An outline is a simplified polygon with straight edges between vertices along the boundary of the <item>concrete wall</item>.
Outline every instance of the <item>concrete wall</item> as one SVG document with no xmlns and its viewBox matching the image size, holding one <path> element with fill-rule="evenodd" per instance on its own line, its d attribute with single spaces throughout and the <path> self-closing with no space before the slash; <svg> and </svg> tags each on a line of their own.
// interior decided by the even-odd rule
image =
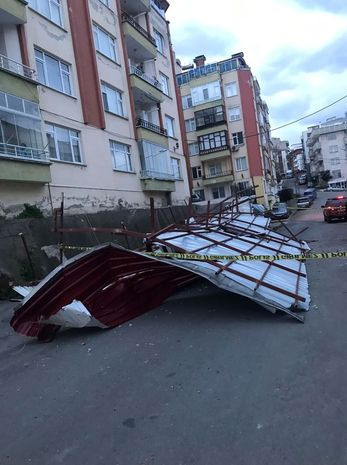
<svg viewBox="0 0 347 465">
<path fill-rule="evenodd" d="M 57 245 L 60 241 L 60 235 L 52 232 L 53 226 L 52 218 L 40 219 L 0 220 L 0 297 L 8 291 L 11 283 L 24 283 L 32 279 L 30 267 L 22 241 L 18 234 L 22 232 L 28 244 L 29 251 L 34 265 L 35 279 L 41 279 L 59 264 L 59 251 Z M 116 211 L 99 213 L 88 215 L 72 215 L 64 217 L 64 227 L 74 228 L 89 227 L 101 227 L 116 228 L 121 227 L 122 221 L 129 230 L 145 232 L 151 231 L 150 213 L 149 209 L 129 209 L 121 208 Z M 120 245 L 133 249 L 142 246 L 142 240 L 131 238 L 127 240 L 122 236 L 112 236 L 108 233 L 80 233 L 74 234 L 70 233 L 64 235 L 64 243 L 68 245 L 81 246 L 93 246 L 113 240 Z M 187 207 L 174 206 L 156 210 L 158 217 L 158 226 L 162 228 L 174 222 L 182 222 L 188 214 Z M 79 251 L 67 251 L 66 255 L 68 258 L 81 252 Z"/>
</svg>

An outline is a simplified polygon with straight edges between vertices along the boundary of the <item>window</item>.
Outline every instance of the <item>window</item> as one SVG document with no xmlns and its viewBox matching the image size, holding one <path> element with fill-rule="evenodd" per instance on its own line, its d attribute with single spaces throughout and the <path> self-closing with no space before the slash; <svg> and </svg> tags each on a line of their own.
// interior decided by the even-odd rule
<svg viewBox="0 0 347 465">
<path fill-rule="evenodd" d="M 219 81 L 215 81 L 213 82 L 192 88 L 191 92 L 192 96 L 193 105 L 198 105 L 207 101 L 217 100 L 221 98 L 221 90 Z"/>
<path fill-rule="evenodd" d="M 221 132 L 217 132 L 198 137 L 200 151 L 203 151 L 225 147 L 227 146 L 226 131 L 219 131 Z"/>
<path fill-rule="evenodd" d="M 37 73 L 39 82 L 52 88 L 67 94 L 72 95 L 72 87 L 71 78 L 70 65 L 39 50 L 35 49 L 35 53 Z"/>
<path fill-rule="evenodd" d="M 238 183 L 238 192 L 241 192 L 246 190 L 249 189 L 249 181 L 243 181 Z"/>
<path fill-rule="evenodd" d="M 93 31 L 95 46 L 96 50 L 105 55 L 113 61 L 117 61 L 116 44 L 115 40 L 112 36 L 95 24 L 93 24 Z"/>
<path fill-rule="evenodd" d="M 165 115 L 166 126 L 167 132 L 169 137 L 175 137 L 174 119 L 174 118 L 171 117 L 167 115 Z"/>
<path fill-rule="evenodd" d="M 159 72 L 159 76 L 161 85 L 162 85 L 162 89 L 163 93 L 164 93 L 169 96 L 170 94 L 169 82 L 169 78 L 163 74 L 164 73 Z"/>
<path fill-rule="evenodd" d="M 334 153 L 338 152 L 338 146 L 336 145 L 332 146 L 329 146 L 329 151 L 330 153 Z"/>
<path fill-rule="evenodd" d="M 233 82 L 226 84 L 225 89 L 226 97 L 232 97 L 237 95 L 237 86 L 236 82 Z"/>
<path fill-rule="evenodd" d="M 332 170 L 332 172 L 331 173 L 333 178 L 336 179 L 341 178 L 341 170 Z"/>
<path fill-rule="evenodd" d="M 243 132 L 241 131 L 242 132 L 232 133 L 232 137 L 233 145 L 239 145 L 244 143 Z"/>
<path fill-rule="evenodd" d="M 76 130 L 47 123 L 46 128 L 50 158 L 57 160 L 74 163 L 81 163 L 82 161 L 80 145 L 80 133 Z"/>
<path fill-rule="evenodd" d="M 208 167 L 209 171 L 209 175 L 211 176 L 215 176 L 221 173 L 222 173 L 221 164 L 219 163 L 214 164 L 216 165 L 209 165 Z"/>
<path fill-rule="evenodd" d="M 201 166 L 196 166 L 198 167 L 194 167 L 190 168 L 192 169 L 192 175 L 193 179 L 198 179 L 202 177 L 202 173 Z"/>
<path fill-rule="evenodd" d="M 171 157 L 171 168 L 174 179 L 178 180 L 182 179 L 181 177 L 180 160 L 175 158 Z"/>
<path fill-rule="evenodd" d="M 238 106 L 230 108 L 229 109 L 229 121 L 235 121 L 240 119 L 241 118 L 240 113 L 240 107 Z"/>
<path fill-rule="evenodd" d="M 224 186 L 219 186 L 221 187 L 214 187 L 212 190 L 213 199 L 217 199 L 225 197 L 225 191 Z"/>
<path fill-rule="evenodd" d="M 130 146 L 111 140 L 110 141 L 110 148 L 112 156 L 114 169 L 117 170 L 127 172 L 134 172 L 132 165 L 130 149 Z"/>
<path fill-rule="evenodd" d="M 332 165 L 336 165 L 340 164 L 340 159 L 338 158 L 333 158 L 330 160 L 331 164 Z"/>
<path fill-rule="evenodd" d="M 102 83 L 101 86 L 102 96 L 105 110 L 120 116 L 125 116 L 123 104 L 123 98 L 122 93 L 108 84 Z"/>
<path fill-rule="evenodd" d="M 335 140 L 336 138 L 336 133 L 329 133 L 331 134 L 327 134 L 327 140 Z"/>
<path fill-rule="evenodd" d="M 247 170 L 247 164 L 246 157 L 238 157 L 240 158 L 236 158 L 236 171 L 242 171 Z"/>
<path fill-rule="evenodd" d="M 62 17 L 61 4 L 61 0 L 29 0 L 28 2 L 30 7 L 49 19 L 53 22 L 61 26 L 62 26 Z"/>
<path fill-rule="evenodd" d="M 191 132 L 196 130 L 196 127 L 195 118 L 190 119 L 186 120 L 185 121 L 185 126 L 186 132 Z"/>
<path fill-rule="evenodd" d="M 225 118 L 224 107 L 220 105 L 221 106 L 217 106 L 199 111 L 195 112 L 196 124 L 197 128 L 203 128 L 216 125 L 219 123 L 225 123 Z"/>
<path fill-rule="evenodd" d="M 205 201 L 205 194 L 204 189 L 198 189 L 200 190 L 195 190 L 194 193 L 198 195 L 200 199 L 200 201 Z"/>
<path fill-rule="evenodd" d="M 109 6 L 109 0 L 100 0 L 100 2 L 107 6 Z"/>
<path fill-rule="evenodd" d="M 190 143 L 189 145 L 188 143 L 189 155 L 190 156 L 194 156 L 199 154 L 199 147 L 198 143 Z"/>
<path fill-rule="evenodd" d="M 41 159 L 45 159 L 44 145 L 43 142 L 39 107 L 36 103 L 16 97 L 6 93 L 0 92 L 0 155 L 22 158 Z M 15 112 L 12 110 L 15 105 Z"/>
<path fill-rule="evenodd" d="M 186 96 L 184 96 L 182 97 L 182 101 L 183 109 L 187 109 L 193 107 L 192 98 L 190 94 Z"/>
<path fill-rule="evenodd" d="M 164 44 L 164 38 L 162 34 L 158 31 L 155 29 L 153 29 L 153 32 L 156 43 L 157 48 L 160 53 L 164 54 L 165 49 Z"/>
</svg>

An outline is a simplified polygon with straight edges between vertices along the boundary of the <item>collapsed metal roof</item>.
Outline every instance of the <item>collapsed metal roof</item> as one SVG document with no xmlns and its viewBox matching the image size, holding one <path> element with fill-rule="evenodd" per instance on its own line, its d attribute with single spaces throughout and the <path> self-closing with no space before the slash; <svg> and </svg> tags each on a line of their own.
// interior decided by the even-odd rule
<svg viewBox="0 0 347 465">
<path fill-rule="evenodd" d="M 201 215 L 189 215 L 189 219 L 182 225 L 172 224 L 161 230 L 143 235 L 146 250 L 128 250 L 114 244 L 101 245 L 68 260 L 53 271 L 27 295 L 11 321 L 13 328 L 20 333 L 45 339 L 51 338 L 60 326 L 91 326 L 112 327 L 131 319 L 157 306 L 181 287 L 190 283 L 199 276 L 230 292 L 248 297 L 273 313 L 280 309 L 303 322 L 303 318 L 298 311 L 308 311 L 310 302 L 306 268 L 303 260 L 292 259 L 290 255 L 301 255 L 309 250 L 308 244 L 297 239 L 288 229 L 289 237 L 270 230 L 270 219 L 248 213 L 233 203 L 226 205 L 219 205 L 217 210 L 209 210 Z M 203 255 L 204 259 L 189 259 L 160 257 L 160 253 L 183 253 Z M 270 260 L 275 255 L 288 255 L 288 259 Z M 219 255 L 225 257 L 220 260 L 205 258 L 205 256 Z M 117 230 L 122 234 L 140 235 L 131 231 Z M 266 256 L 270 258 L 253 260 L 249 258 Z M 234 260 L 236 256 L 242 256 L 243 260 Z"/>
</svg>

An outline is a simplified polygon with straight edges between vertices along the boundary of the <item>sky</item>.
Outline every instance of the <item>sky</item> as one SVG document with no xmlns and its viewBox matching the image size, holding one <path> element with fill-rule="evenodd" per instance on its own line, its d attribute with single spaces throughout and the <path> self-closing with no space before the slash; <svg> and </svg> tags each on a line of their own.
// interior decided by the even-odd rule
<svg viewBox="0 0 347 465">
<path fill-rule="evenodd" d="M 325 106 L 347 94 L 347 0 L 188 0 L 172 0 L 166 17 L 170 22 L 172 39 L 177 58 L 181 58 L 182 64 L 192 63 L 195 56 L 204 54 L 209 64 L 242 51 L 246 61 L 260 85 L 263 99 L 268 103 L 272 128 L 276 127 L 313 112 Z M 288 140 L 292 144 L 300 142 L 302 132 L 309 126 L 323 122 L 329 117 L 342 116 L 347 112 L 347 98 L 332 107 L 301 122 L 273 132 L 272 136 Z"/>
</svg>

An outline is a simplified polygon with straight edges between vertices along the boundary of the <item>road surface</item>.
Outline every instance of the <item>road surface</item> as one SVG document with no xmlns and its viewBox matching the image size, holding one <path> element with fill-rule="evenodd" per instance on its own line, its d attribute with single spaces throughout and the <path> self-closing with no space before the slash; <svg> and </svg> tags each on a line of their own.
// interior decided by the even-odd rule
<svg viewBox="0 0 347 465">
<path fill-rule="evenodd" d="M 13 333 L 7 325 L 13 303 L 0 304 L 0 461 L 1 465 L 238 465 L 343 465 L 347 463 L 347 339 L 346 334 L 347 260 L 307 262 L 313 302 L 304 325 L 282 314 L 272 315 L 246 299 L 234 296 L 201 282 L 173 297 L 159 308 L 119 328 L 107 331 L 91 329 L 65 331 L 52 344 L 41 344 Z M 347 222 L 324 224 L 320 204 L 331 194 L 320 193 L 311 210 L 298 212 L 289 223 L 295 232 L 309 226 L 303 236 L 315 250 L 347 250 Z"/>
</svg>

